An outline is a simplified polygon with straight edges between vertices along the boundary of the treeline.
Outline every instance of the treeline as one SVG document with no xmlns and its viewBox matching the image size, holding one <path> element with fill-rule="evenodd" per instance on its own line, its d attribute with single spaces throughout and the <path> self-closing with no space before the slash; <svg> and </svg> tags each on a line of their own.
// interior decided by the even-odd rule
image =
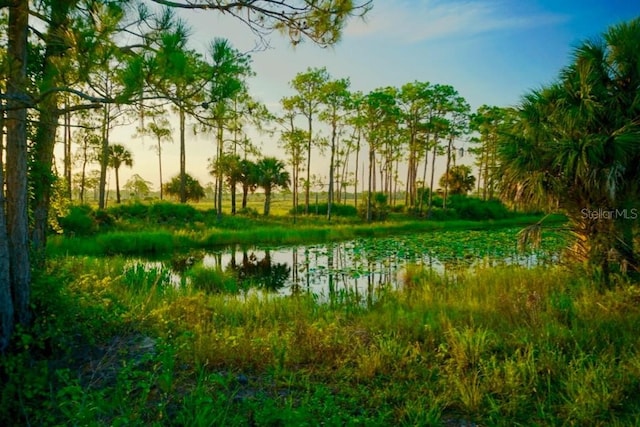
<svg viewBox="0 0 640 427">
<path fill-rule="evenodd" d="M 115 125 L 133 116 L 140 118 L 141 132 L 151 132 L 161 141 L 166 138 L 160 113 L 162 109 L 173 110 L 179 116 L 181 179 L 181 198 L 184 202 L 186 118 L 194 117 L 204 128 L 218 130 L 230 113 L 230 105 L 243 94 L 243 79 L 250 71 L 249 58 L 235 49 L 224 39 L 214 39 L 206 53 L 197 52 L 189 48 L 188 28 L 174 13 L 175 8 L 203 9 L 210 13 L 220 12 L 239 19 L 261 40 L 275 29 L 287 35 L 294 45 L 306 39 L 325 47 L 338 41 L 346 21 L 369 10 L 370 2 L 359 3 L 339 1 L 286 1 L 271 3 L 211 1 L 196 3 L 167 2 L 146 3 L 133 1 L 72 0 L 61 2 L 0 1 L 0 28 L 6 36 L 0 48 L 0 125 L 3 151 L 0 169 L 0 352 L 7 348 L 14 322 L 29 326 L 32 319 L 29 305 L 32 261 L 43 262 L 49 212 L 56 178 L 53 157 L 59 129 L 63 123 L 64 163 L 61 174 L 66 181 L 69 195 L 72 175 L 71 124 L 87 131 L 76 136 L 81 139 L 82 175 L 93 155 L 100 164 L 99 184 L 99 206 L 104 207 L 107 169 L 109 161 L 111 135 Z"/>
</svg>

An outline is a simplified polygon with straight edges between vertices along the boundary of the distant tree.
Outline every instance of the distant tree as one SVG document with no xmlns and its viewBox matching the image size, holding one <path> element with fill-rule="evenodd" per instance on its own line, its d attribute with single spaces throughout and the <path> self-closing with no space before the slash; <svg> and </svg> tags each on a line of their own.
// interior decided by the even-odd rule
<svg viewBox="0 0 640 427">
<path fill-rule="evenodd" d="M 500 179 L 498 151 L 501 134 L 507 133 L 511 118 L 514 118 L 514 110 L 494 106 L 482 105 L 477 110 L 471 117 L 470 124 L 471 129 L 479 136 L 472 138 L 471 142 L 475 145 L 470 151 L 475 156 L 478 169 L 478 193 L 485 200 L 493 198 L 496 192 Z M 480 194 L 480 186 L 482 182 L 482 193 Z"/>
<path fill-rule="evenodd" d="M 400 117 L 400 111 L 396 101 L 396 89 L 389 87 L 377 89 L 368 93 L 365 97 L 364 102 L 364 118 L 366 121 L 366 127 L 364 133 L 369 146 L 368 159 L 368 191 L 371 195 L 376 192 L 375 167 L 378 162 L 378 153 L 396 134 L 398 121 Z M 371 197 L 367 197 L 367 214 L 365 217 L 368 222 L 372 221 L 372 209 L 374 201 Z"/>
<path fill-rule="evenodd" d="M 282 116 L 277 119 L 283 129 L 281 132 L 281 146 L 288 157 L 287 161 L 292 168 L 292 197 L 293 211 L 297 212 L 299 198 L 298 194 L 299 180 L 300 173 L 303 168 L 303 162 L 305 159 L 303 152 L 309 139 L 306 131 L 296 126 L 294 121 L 297 115 L 295 98 L 282 98 L 280 102 L 282 106 L 283 112 Z"/>
<path fill-rule="evenodd" d="M 247 202 L 248 196 L 249 191 L 254 192 L 257 186 L 257 164 L 247 159 L 243 159 L 240 163 L 240 176 L 238 181 L 242 186 L 243 199 L 242 200 L 242 207 L 244 210 L 247 206 Z"/>
<path fill-rule="evenodd" d="M 186 196 L 185 200 L 192 200 L 196 202 L 205 197 L 205 191 L 201 184 L 195 179 L 185 172 L 184 179 L 185 179 L 184 194 L 181 193 L 181 186 L 182 182 L 180 174 L 173 177 L 169 182 L 164 185 L 164 192 L 169 195 L 178 198 L 182 201 L 182 197 Z"/>
<path fill-rule="evenodd" d="M 448 174 L 447 173 L 443 174 L 439 181 L 440 187 L 444 188 L 448 186 L 449 194 L 455 195 L 460 194 L 466 194 L 474 188 L 476 178 L 471 174 L 472 172 L 470 167 L 466 165 L 456 165 L 451 167 Z"/>
<path fill-rule="evenodd" d="M 85 194 L 87 174 L 87 166 L 91 163 L 99 159 L 99 154 L 102 142 L 99 135 L 89 128 L 91 122 L 87 121 L 87 123 L 81 122 L 82 127 L 73 135 L 75 141 L 79 146 L 76 152 L 76 159 L 80 164 L 80 171 L 77 175 L 76 179 L 79 183 L 79 197 L 80 203 L 85 203 Z"/>
<path fill-rule="evenodd" d="M 119 170 L 121 166 L 125 166 L 132 167 L 133 163 L 132 153 L 121 144 L 114 144 L 109 146 L 109 153 L 108 162 L 109 166 L 113 168 L 115 172 L 116 182 L 116 199 L 117 203 L 121 202 L 119 182 Z"/>
<path fill-rule="evenodd" d="M 144 180 L 139 174 L 134 174 L 125 184 L 123 188 L 127 191 L 129 191 L 132 196 L 138 199 L 147 195 L 150 193 L 151 186 L 151 182 Z"/>
<path fill-rule="evenodd" d="M 306 150 L 307 154 L 307 158 L 305 194 L 305 213 L 309 214 L 309 190 L 312 148 L 314 144 L 313 123 L 320 110 L 321 98 L 321 88 L 331 79 L 325 67 L 320 68 L 308 68 L 306 72 L 298 73 L 290 83 L 291 87 L 298 93 L 291 98 L 296 109 L 307 119 L 307 145 Z"/>
<path fill-rule="evenodd" d="M 210 167 L 209 171 L 212 176 L 217 177 L 224 177 L 230 189 L 231 195 L 231 213 L 235 215 L 236 211 L 236 187 L 237 185 L 243 177 L 243 171 L 240 157 L 237 155 L 227 154 L 218 159 L 210 159 Z M 216 197 L 219 195 L 216 192 Z"/>
<path fill-rule="evenodd" d="M 143 135 L 148 135 L 154 137 L 156 140 L 156 144 L 155 149 L 158 156 L 159 175 L 160 195 L 160 200 L 163 200 L 163 193 L 162 189 L 163 185 L 162 170 L 162 142 L 173 142 L 172 134 L 173 130 L 169 121 L 164 115 L 156 114 L 152 116 L 152 121 L 145 127 L 138 129 L 138 132 Z M 163 110 L 160 114 L 164 114 Z"/>
<path fill-rule="evenodd" d="M 456 149 L 454 145 L 455 139 L 468 132 L 469 115 L 470 107 L 464 98 L 458 95 L 451 100 L 451 108 L 450 112 L 447 147 L 446 148 L 446 164 L 445 175 L 448 175 L 451 169 L 453 163 L 455 166 Z M 446 208 L 447 198 L 448 195 L 451 190 L 449 187 L 449 180 L 444 180 L 444 187 L 443 208 Z"/>
<path fill-rule="evenodd" d="M 327 219 L 331 221 L 331 208 L 334 200 L 335 188 L 335 173 L 337 160 L 338 146 L 341 128 L 344 124 L 350 102 L 350 94 L 349 89 L 350 83 L 349 79 L 340 79 L 336 80 L 329 80 L 320 88 L 320 98 L 323 108 L 320 113 L 319 117 L 331 127 L 330 148 L 329 177 L 327 207 Z"/>
<path fill-rule="evenodd" d="M 265 193 L 264 212 L 264 216 L 269 215 L 272 190 L 278 187 L 288 188 L 290 181 L 289 173 L 285 169 L 285 164 L 277 158 L 271 157 L 265 157 L 256 163 L 256 183 L 263 188 Z"/>
</svg>

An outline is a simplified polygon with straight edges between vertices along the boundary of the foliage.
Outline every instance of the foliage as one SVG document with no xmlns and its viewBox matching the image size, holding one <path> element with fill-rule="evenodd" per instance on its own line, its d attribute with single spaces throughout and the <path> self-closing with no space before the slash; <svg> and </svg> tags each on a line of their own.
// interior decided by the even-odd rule
<svg viewBox="0 0 640 427">
<path fill-rule="evenodd" d="M 185 184 L 186 200 L 198 201 L 205 197 L 204 189 L 199 181 L 187 174 L 185 174 Z M 180 197 L 181 179 L 179 175 L 172 178 L 168 183 L 164 184 L 164 192 L 169 195 L 176 197 Z"/>
<path fill-rule="evenodd" d="M 71 206 L 66 216 L 59 218 L 58 221 L 64 232 L 71 235 L 90 235 L 95 233 L 98 229 L 95 217 L 95 211 L 88 205 L 78 205 L 76 206 Z"/>
<path fill-rule="evenodd" d="M 362 220 L 379 221 L 386 221 L 390 209 L 387 203 L 387 195 L 381 192 L 375 192 L 371 198 L 371 193 L 368 193 L 363 202 L 358 209 L 358 214 Z"/>
<path fill-rule="evenodd" d="M 553 84 L 527 94 L 518 109 L 510 133 L 503 138 L 498 149 L 502 162 L 500 173 L 503 178 L 502 192 L 506 199 L 529 206 L 537 206 L 552 210 L 561 209 L 569 218 L 575 238 L 572 247 L 575 258 L 591 265 L 595 273 L 601 275 L 606 286 L 611 271 L 638 270 L 636 238 L 638 223 L 638 195 L 640 148 L 638 143 L 640 108 L 637 89 L 640 83 L 640 52 L 632 47 L 640 43 L 640 19 L 636 19 L 612 26 L 600 37 L 583 42 L 575 48 L 572 63 L 564 69 Z"/>
<path fill-rule="evenodd" d="M 339 204 L 331 204 L 331 216 L 353 217 L 357 216 L 358 212 L 357 208 L 351 205 Z M 326 203 L 312 204 L 311 203 L 309 213 L 320 215 L 327 215 L 328 208 L 328 204 Z M 304 213 L 304 206 L 298 206 L 297 213 L 300 214 Z M 293 215 L 293 209 L 289 212 Z"/>
<path fill-rule="evenodd" d="M 639 384 L 637 334 L 640 318 L 637 286 L 623 280 L 618 288 L 599 293 L 582 270 L 558 268 L 482 268 L 443 276 L 420 265 L 407 269 L 401 289 L 386 291 L 368 305 L 347 297 L 325 305 L 305 293 L 287 298 L 254 296 L 232 297 L 166 285 L 167 272 L 127 265 L 120 259 L 69 258 L 51 263 L 35 282 L 33 300 L 38 319 L 31 329 L 21 329 L 10 352 L 0 359 L 0 422 L 9 425 L 20 423 L 56 425 L 122 423 L 200 425 L 214 422 L 224 425 L 304 425 L 315 421 L 342 425 L 494 425 L 515 424 L 636 425 L 640 406 L 635 396 Z"/>
<path fill-rule="evenodd" d="M 130 192 L 131 196 L 136 199 L 142 198 L 148 195 L 150 191 L 151 182 L 144 180 L 139 174 L 134 174 L 124 185 L 123 189 Z"/>
<path fill-rule="evenodd" d="M 441 189 L 448 185 L 449 195 L 463 195 L 473 190 L 476 181 L 475 177 L 471 174 L 471 168 L 466 165 L 457 165 L 452 167 L 451 167 L 448 174 L 443 174 L 439 181 Z"/>
<path fill-rule="evenodd" d="M 65 216 L 58 218 L 58 222 L 62 228 L 63 233 L 70 236 L 89 236 L 101 231 L 109 231 L 114 225 L 114 218 L 109 211 L 101 210 L 95 210 L 89 205 L 73 205 L 69 207 L 68 212 Z"/>
<path fill-rule="evenodd" d="M 452 209 L 455 213 L 454 218 L 474 220 L 487 219 L 495 220 L 500 219 L 505 219 L 513 216 L 513 214 L 503 203 L 496 199 L 488 200 L 483 200 L 475 197 L 471 197 L 464 195 L 452 195 L 448 199 L 447 207 Z"/>
<path fill-rule="evenodd" d="M 286 189 L 290 186 L 290 174 L 285 170 L 285 166 L 283 162 L 273 157 L 266 157 L 259 160 L 256 165 L 255 172 L 255 181 L 257 185 L 263 188 L 265 193 L 264 214 L 265 216 L 269 214 L 272 191 L 278 187 Z"/>
</svg>

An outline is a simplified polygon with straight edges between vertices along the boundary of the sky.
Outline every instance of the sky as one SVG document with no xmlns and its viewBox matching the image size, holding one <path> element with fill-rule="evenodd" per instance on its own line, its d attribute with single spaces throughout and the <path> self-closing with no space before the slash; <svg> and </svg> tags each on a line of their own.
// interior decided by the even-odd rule
<svg viewBox="0 0 640 427">
<path fill-rule="evenodd" d="M 386 85 L 399 87 L 408 82 L 419 81 L 452 85 L 467 101 L 473 110 L 482 105 L 513 106 L 529 91 L 553 82 L 561 69 L 570 63 L 572 49 L 581 41 L 598 36 L 610 26 L 640 16 L 640 0 L 374 0 L 372 9 L 365 18 L 352 20 L 346 25 L 341 42 L 333 47 L 321 48 L 307 41 L 292 47 L 287 38 L 277 34 L 269 36 L 269 49 L 252 53 L 252 67 L 256 75 L 249 82 L 252 96 L 276 112 L 280 98 L 294 94 L 289 84 L 295 75 L 311 67 L 326 67 L 333 78 L 350 78 L 352 90 L 367 92 Z M 255 47 L 256 37 L 246 26 L 233 19 L 214 12 L 200 11 L 182 11 L 181 16 L 192 30 L 192 47 L 203 52 L 214 38 L 227 38 L 240 52 L 248 51 Z M 133 138 L 134 130 L 120 128 L 115 131 L 112 142 L 122 143 L 132 151 L 134 163 L 133 169 L 121 168 L 121 184 L 135 173 L 152 182 L 156 190 L 158 183 L 157 159 L 151 138 Z M 204 185 L 213 179 L 207 173 L 207 159 L 215 154 L 213 136 L 195 136 L 189 134 L 187 139 L 186 170 Z M 174 142 L 163 146 L 163 181 L 177 174 L 179 169 L 179 136 L 175 125 Z M 263 153 L 284 159 L 276 138 L 250 133 Z M 311 172 L 326 176 L 328 167 L 320 160 Z"/>
</svg>

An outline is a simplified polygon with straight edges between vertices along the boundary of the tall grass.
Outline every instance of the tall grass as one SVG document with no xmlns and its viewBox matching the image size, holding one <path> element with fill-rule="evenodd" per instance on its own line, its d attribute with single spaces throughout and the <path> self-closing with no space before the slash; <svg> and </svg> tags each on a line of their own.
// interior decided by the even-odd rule
<svg viewBox="0 0 640 427">
<path fill-rule="evenodd" d="M 30 349 L 17 348 L 0 362 L 0 374 L 6 382 L 0 393 L 0 420 L 36 424 L 133 424 L 224 425 L 317 425 L 323 422 L 333 425 L 459 425 L 472 422 L 481 425 L 636 425 L 640 420 L 640 402 L 636 398 L 640 383 L 640 350 L 637 335 L 640 325 L 640 288 L 629 282 L 602 293 L 581 271 L 559 268 L 483 268 L 442 276 L 415 265 L 407 270 L 403 289 L 385 291 L 367 306 L 346 297 L 321 304 L 314 296 L 303 293 L 285 297 L 257 294 L 204 293 L 196 286 L 168 286 L 165 272 L 129 266 L 123 259 L 70 258 L 53 262 L 48 276 L 40 277 L 35 290 L 39 316 L 36 330 L 20 333 L 20 343 Z M 49 344 L 34 347 L 33 341 L 45 330 Z M 201 274 L 201 285 L 218 279 Z M 56 344 L 61 339 L 68 355 Z M 83 341 L 94 336 L 92 346 Z"/>
<path fill-rule="evenodd" d="M 79 255 L 155 255 L 168 254 L 176 250 L 185 250 L 189 248 L 216 248 L 234 244 L 247 245 L 283 245 L 308 244 L 346 240 L 361 237 L 373 237 L 447 230 L 476 230 L 516 226 L 535 223 L 538 217 L 522 217 L 483 222 L 459 220 L 441 222 L 417 220 L 390 221 L 373 224 L 359 224 L 351 222 L 329 224 L 306 218 L 306 223 L 291 224 L 290 219 L 276 218 L 254 222 L 247 218 L 239 217 L 228 217 L 215 227 L 192 229 L 175 229 L 154 227 L 137 230 L 110 231 L 93 236 L 53 236 L 48 239 L 47 250 L 50 256 Z"/>
</svg>

